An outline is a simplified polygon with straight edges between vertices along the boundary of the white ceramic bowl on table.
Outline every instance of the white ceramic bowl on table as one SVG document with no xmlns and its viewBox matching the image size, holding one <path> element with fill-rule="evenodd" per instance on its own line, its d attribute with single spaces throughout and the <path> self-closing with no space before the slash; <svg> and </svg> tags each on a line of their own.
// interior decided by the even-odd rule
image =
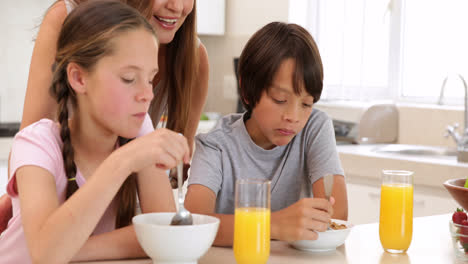
<svg viewBox="0 0 468 264">
<path fill-rule="evenodd" d="M 154 264 L 168 264 L 173 263 L 196 264 L 198 259 L 205 254 L 212 244 L 215 238 L 219 224 L 219 219 L 215 217 L 196 214 L 192 214 L 193 218 L 193 225 L 179 226 L 171 226 L 170 222 L 175 213 L 149 213 L 137 215 L 133 219 L 133 223 L 138 240 L 143 249 L 152 260 Z"/>
<path fill-rule="evenodd" d="M 324 232 L 318 232 L 318 240 L 300 240 L 289 243 L 296 249 L 314 252 L 320 252 L 333 251 L 344 243 L 352 227 L 352 225 L 345 221 L 334 219 L 331 220 L 338 224 L 342 224 L 346 225 L 347 229 L 332 230 L 328 230 Z"/>
</svg>

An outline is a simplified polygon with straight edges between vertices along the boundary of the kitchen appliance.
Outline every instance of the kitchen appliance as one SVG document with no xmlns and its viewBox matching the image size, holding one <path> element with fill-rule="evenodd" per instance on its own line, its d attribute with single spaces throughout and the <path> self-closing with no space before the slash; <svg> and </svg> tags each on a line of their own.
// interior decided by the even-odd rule
<svg viewBox="0 0 468 264">
<path fill-rule="evenodd" d="M 316 107 L 327 113 L 332 118 L 334 127 L 337 144 L 349 143 L 358 144 L 391 143 L 396 143 L 398 139 L 398 127 L 399 117 L 396 105 L 392 103 L 361 103 L 357 104 L 345 102 L 346 103 L 334 103 L 327 102 L 317 104 Z"/>
</svg>

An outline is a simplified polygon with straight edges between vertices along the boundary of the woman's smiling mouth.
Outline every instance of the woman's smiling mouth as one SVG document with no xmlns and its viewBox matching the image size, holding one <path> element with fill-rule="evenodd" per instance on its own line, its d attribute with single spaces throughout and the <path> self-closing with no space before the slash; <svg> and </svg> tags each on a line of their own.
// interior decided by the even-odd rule
<svg viewBox="0 0 468 264">
<path fill-rule="evenodd" d="M 167 18 L 157 16 L 153 16 L 155 19 L 163 28 L 172 29 L 174 28 L 177 22 L 177 18 Z"/>
</svg>

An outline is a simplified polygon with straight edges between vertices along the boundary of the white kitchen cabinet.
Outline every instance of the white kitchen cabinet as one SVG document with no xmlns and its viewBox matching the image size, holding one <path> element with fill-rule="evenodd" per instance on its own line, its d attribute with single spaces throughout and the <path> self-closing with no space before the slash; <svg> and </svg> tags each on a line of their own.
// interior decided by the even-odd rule
<svg viewBox="0 0 468 264">
<path fill-rule="evenodd" d="M 225 31 L 225 0 L 197 0 L 197 31 L 199 35 L 224 35 Z"/>
<path fill-rule="evenodd" d="M 377 222 L 379 221 L 380 207 L 380 184 L 361 184 L 353 182 L 354 183 L 347 183 L 349 221 L 353 224 L 363 224 Z M 413 216 L 417 217 L 449 213 L 453 212 L 459 206 L 450 196 L 446 191 L 441 188 L 431 188 L 414 185 L 414 193 Z"/>
</svg>

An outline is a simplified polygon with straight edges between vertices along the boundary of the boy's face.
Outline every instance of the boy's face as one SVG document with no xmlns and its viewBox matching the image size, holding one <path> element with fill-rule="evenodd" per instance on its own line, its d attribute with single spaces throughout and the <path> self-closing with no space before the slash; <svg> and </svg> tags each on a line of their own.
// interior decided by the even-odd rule
<svg viewBox="0 0 468 264">
<path fill-rule="evenodd" d="M 280 146 L 288 144 L 296 134 L 300 132 L 304 127 L 312 111 L 314 98 L 303 89 L 300 95 L 295 94 L 293 88 L 293 80 L 295 65 L 294 59 L 286 59 L 281 64 L 277 72 L 273 78 L 272 84 L 267 91 L 264 91 L 259 101 L 253 109 L 251 116 L 246 122 L 246 128 L 253 141 L 259 146 L 265 149 L 271 149 L 276 146 Z"/>
</svg>

